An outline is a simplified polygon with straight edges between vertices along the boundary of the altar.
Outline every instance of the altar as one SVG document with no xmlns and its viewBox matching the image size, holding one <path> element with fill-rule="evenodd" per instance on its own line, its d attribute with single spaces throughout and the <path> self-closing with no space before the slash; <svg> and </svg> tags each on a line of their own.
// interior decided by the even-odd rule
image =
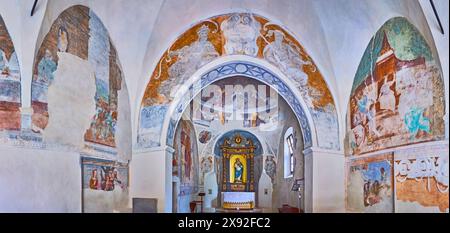
<svg viewBox="0 0 450 233">
<path fill-rule="evenodd" d="M 254 158 L 255 146 L 252 139 L 242 137 L 239 133 L 233 136 L 235 137 L 225 139 L 221 147 L 221 153 L 223 158 L 222 163 L 222 183 L 220 187 L 222 200 L 221 201 L 223 210 L 250 210 L 255 208 L 256 204 L 255 195 L 254 172 Z"/>
<path fill-rule="evenodd" d="M 238 210 L 253 209 L 255 206 L 255 193 L 253 192 L 223 192 L 222 195 L 223 199 L 222 201 L 224 210 L 225 209 L 234 209 Z"/>
</svg>

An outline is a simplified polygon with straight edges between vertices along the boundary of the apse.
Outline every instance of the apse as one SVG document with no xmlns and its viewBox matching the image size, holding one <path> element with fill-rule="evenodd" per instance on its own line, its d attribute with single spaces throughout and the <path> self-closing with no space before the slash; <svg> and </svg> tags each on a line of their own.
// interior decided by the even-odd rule
<svg viewBox="0 0 450 233">
<path fill-rule="evenodd" d="M 177 124 L 173 141 L 174 149 L 172 161 L 172 187 L 173 195 L 172 212 L 223 212 L 232 211 L 237 209 L 258 212 L 275 212 L 284 205 L 289 205 L 299 209 L 304 209 L 303 200 L 299 200 L 297 190 L 290 191 L 294 182 L 304 178 L 304 168 L 302 132 L 295 114 L 283 98 L 270 86 L 254 79 L 242 76 L 234 76 L 216 81 L 202 89 L 190 102 Z M 289 177 L 283 176 L 285 172 L 290 173 Z M 285 136 L 289 136 L 291 141 L 287 142 Z M 202 205 L 198 205 L 201 197 Z"/>
</svg>

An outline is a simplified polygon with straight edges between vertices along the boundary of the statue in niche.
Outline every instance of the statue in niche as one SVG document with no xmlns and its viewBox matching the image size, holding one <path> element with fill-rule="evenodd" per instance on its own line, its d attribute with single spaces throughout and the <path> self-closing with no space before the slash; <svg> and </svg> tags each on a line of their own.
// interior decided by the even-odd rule
<svg viewBox="0 0 450 233">
<path fill-rule="evenodd" d="M 303 66 L 311 64 L 312 63 L 303 61 L 299 54 L 299 52 L 294 48 L 292 44 L 288 44 L 284 42 L 284 36 L 283 32 L 276 30 L 270 30 L 268 33 L 269 36 L 273 34 L 274 36 L 274 41 L 269 44 L 264 48 L 263 55 L 266 60 L 280 68 L 283 73 L 294 80 L 297 87 L 301 89 L 307 85 L 308 78 L 307 74 L 303 72 Z"/>
<path fill-rule="evenodd" d="M 169 51 L 168 55 L 170 59 L 176 57 L 177 61 L 171 66 L 168 71 L 169 76 L 168 80 L 164 81 L 159 88 L 159 92 L 166 97 L 174 97 L 176 93 L 189 77 L 202 66 L 220 56 L 219 55 L 212 43 L 208 41 L 208 35 L 210 30 L 207 25 L 202 25 L 197 32 L 198 40 L 194 42 L 190 45 L 174 51 Z"/>
<path fill-rule="evenodd" d="M 242 183 L 243 169 L 244 169 L 243 165 L 239 159 L 240 158 L 236 158 L 234 165 L 234 170 L 235 168 L 234 175 L 234 182 L 237 183 Z"/>
<path fill-rule="evenodd" d="M 53 74 L 56 70 L 57 69 L 57 65 L 53 58 L 52 53 L 48 50 L 46 50 L 44 57 L 41 59 L 38 65 L 38 71 L 37 82 L 44 83 L 48 85 L 50 85 L 54 78 L 54 74 Z"/>
<path fill-rule="evenodd" d="M 58 41 L 57 45 L 59 53 L 60 52 L 67 52 L 68 48 L 68 33 L 65 27 L 60 27 L 58 31 Z"/>
<path fill-rule="evenodd" d="M 253 17 L 249 14 L 234 14 L 228 19 L 221 23 L 221 29 L 225 38 L 225 42 L 224 49 L 226 54 L 240 54 L 254 56 L 256 57 L 258 52 L 257 40 L 261 26 L 259 22 Z"/>
</svg>

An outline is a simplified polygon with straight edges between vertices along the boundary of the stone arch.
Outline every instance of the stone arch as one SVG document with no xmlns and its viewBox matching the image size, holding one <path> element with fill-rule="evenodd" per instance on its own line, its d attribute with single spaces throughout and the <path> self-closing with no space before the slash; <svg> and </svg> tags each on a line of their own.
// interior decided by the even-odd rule
<svg viewBox="0 0 450 233">
<path fill-rule="evenodd" d="M 223 57 L 238 55 L 251 59 L 259 60 L 271 65 L 291 81 L 291 86 L 297 92 L 304 103 L 304 111 L 309 111 L 310 119 L 316 127 L 311 134 L 322 139 L 318 143 L 316 138 L 311 140 L 319 147 L 336 150 L 340 149 L 338 118 L 334 101 L 328 86 L 312 60 L 297 40 L 286 30 L 277 24 L 257 15 L 249 13 L 230 13 L 209 18 L 197 23 L 181 35 L 164 53 L 153 72 L 143 97 L 138 124 L 138 147 L 157 147 L 162 145 L 159 137 L 164 121 L 165 114 L 174 99 L 170 91 L 179 89 L 180 85 L 184 83 L 199 69 L 209 63 Z M 196 53 L 198 57 L 192 58 L 189 53 Z M 275 57 L 283 58 L 277 60 Z"/>
<path fill-rule="evenodd" d="M 205 87 L 219 80 L 238 75 L 258 80 L 274 89 L 288 104 L 296 116 L 302 131 L 305 147 L 310 147 L 314 145 L 316 138 L 315 131 L 310 128 L 314 127 L 311 117 L 302 99 L 298 97 L 299 93 L 294 89 L 290 88 L 291 84 L 287 78 L 280 78 L 271 71 L 272 69 L 265 67 L 271 67 L 270 64 L 260 65 L 261 61 L 246 58 L 247 57 L 230 57 L 218 60 L 204 67 L 198 71 L 199 75 L 195 74 L 192 79 L 187 82 L 185 88 L 178 90 L 178 96 L 174 99 L 171 107 L 166 112 L 161 134 L 161 142 L 169 146 L 173 146 L 173 139 L 174 128 L 192 99 Z M 231 61 L 225 62 L 222 60 L 229 60 Z M 281 76 L 283 74 L 277 73 Z"/>
<path fill-rule="evenodd" d="M 21 106 L 21 79 L 19 61 L 12 40 L 1 15 L 0 16 L 0 130 L 21 130 L 21 114 L 20 110 Z"/>
<path fill-rule="evenodd" d="M 239 129 L 237 130 L 232 130 L 222 133 L 214 142 L 214 148 L 213 150 L 214 156 L 219 156 L 218 150 L 220 149 L 220 145 L 224 144 L 223 143 L 224 138 L 225 138 L 229 137 L 234 135 L 233 134 L 237 133 L 241 134 L 241 136 L 251 139 L 257 148 L 255 151 L 255 156 L 260 156 L 264 154 L 263 143 L 262 145 L 261 141 L 258 136 L 257 136 L 251 132 L 244 130 Z"/>
</svg>

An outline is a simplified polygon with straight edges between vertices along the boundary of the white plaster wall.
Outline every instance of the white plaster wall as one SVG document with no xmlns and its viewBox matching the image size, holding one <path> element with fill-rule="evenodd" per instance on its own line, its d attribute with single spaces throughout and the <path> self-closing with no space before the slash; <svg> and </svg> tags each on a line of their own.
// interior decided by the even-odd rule
<svg viewBox="0 0 450 233">
<path fill-rule="evenodd" d="M 172 212 L 172 157 L 167 155 L 165 149 L 160 149 L 162 150 L 145 151 L 138 153 L 134 153 L 132 161 L 130 163 L 130 198 L 157 198 L 157 206 L 158 212 Z M 132 201 L 128 202 L 131 208 Z"/>
<path fill-rule="evenodd" d="M 308 149 L 305 153 L 305 208 L 306 212 L 338 212 L 342 213 L 345 212 L 345 172 L 343 168 L 345 161 L 344 155 L 336 152 L 317 149 Z"/>
<path fill-rule="evenodd" d="M 52 151 L 46 150 L 22 149 L 23 148 L 0 146 L 0 188 L 0 212 L 81 212 L 81 168 L 79 154 L 75 152 Z"/>
<path fill-rule="evenodd" d="M 132 159 L 132 140 L 130 107 L 129 101 L 128 97 L 129 97 L 124 80 L 122 82 L 122 88 L 118 92 L 118 109 L 117 130 L 115 136 L 116 143 L 118 154 L 118 160 L 121 161 L 126 162 Z"/>
<path fill-rule="evenodd" d="M 273 188 L 272 184 L 271 179 L 266 173 L 263 169 L 258 185 L 258 208 L 263 208 L 272 209 L 272 198 Z M 267 194 L 266 195 L 265 190 L 267 190 Z M 264 160 L 262 161 L 265 161 L 265 157 Z"/>
<path fill-rule="evenodd" d="M 217 197 L 218 193 L 217 174 L 213 171 L 205 174 L 204 189 L 205 194 L 204 199 L 204 208 L 211 208 L 218 207 L 214 205 L 218 203 Z M 209 194 L 209 190 L 211 190 L 211 194 Z"/>
<path fill-rule="evenodd" d="M 81 147 L 84 143 L 84 135 L 87 129 L 89 129 L 92 117 L 95 115 L 95 103 L 94 99 L 96 88 L 94 71 L 89 62 L 69 53 L 58 53 L 59 61 L 58 67 L 54 74 L 56 78 L 48 88 L 48 102 L 49 122 L 46 128 L 42 133 L 45 141 L 66 144 Z"/>
</svg>

